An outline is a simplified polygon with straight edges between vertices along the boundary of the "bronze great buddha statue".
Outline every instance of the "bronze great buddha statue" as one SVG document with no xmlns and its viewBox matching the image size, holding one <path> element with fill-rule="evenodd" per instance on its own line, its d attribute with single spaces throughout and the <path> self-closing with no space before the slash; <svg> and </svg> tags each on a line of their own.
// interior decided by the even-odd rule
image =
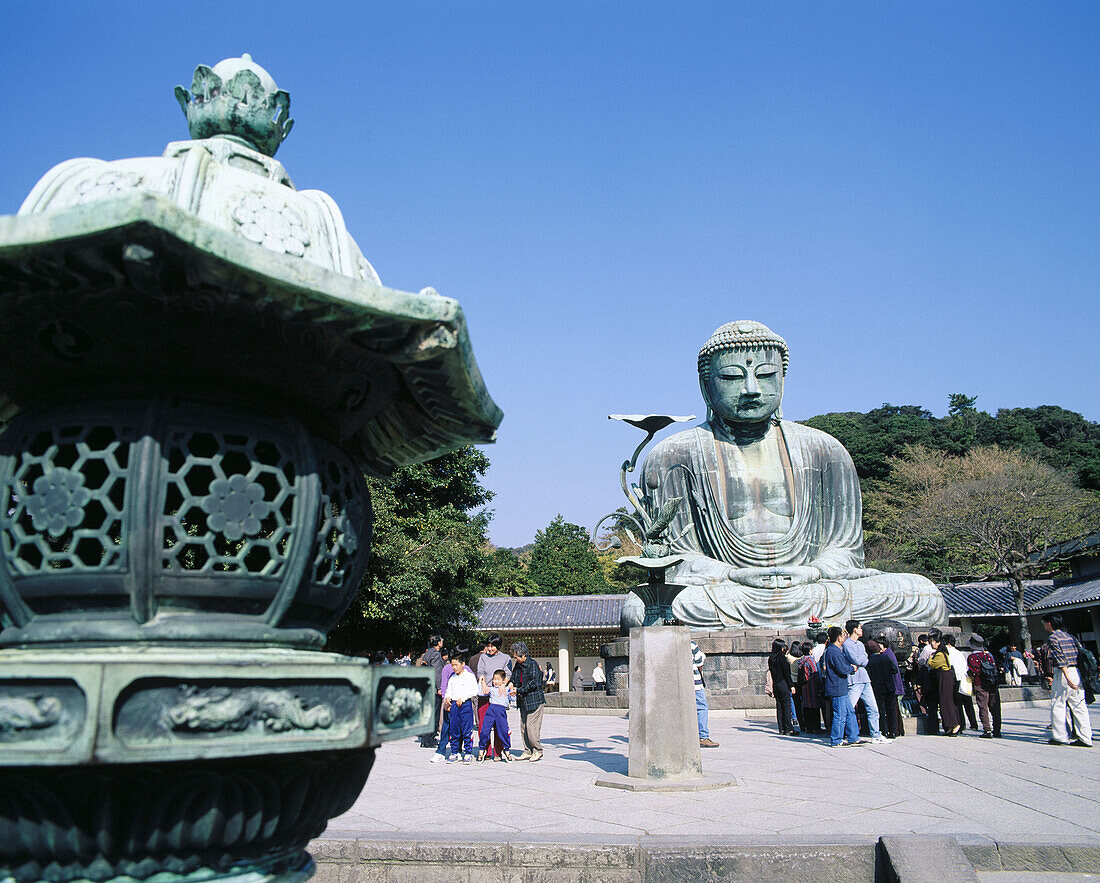
<svg viewBox="0 0 1100 883">
<path fill-rule="evenodd" d="M 941 594 L 931 581 L 920 575 L 887 573 L 864 566 L 860 487 L 852 459 L 839 441 L 820 431 L 779 417 L 788 360 L 788 344 L 763 324 L 739 320 L 719 327 L 701 349 L 698 364 L 701 390 L 708 407 L 707 422 L 661 441 L 646 458 L 641 476 L 644 505 L 653 512 L 675 497 L 681 501 L 668 528 L 672 553 L 684 559 L 667 573 L 668 584 L 683 586 L 672 602 L 671 615 L 681 623 L 697 629 L 798 627 L 814 616 L 823 622 L 887 618 L 918 626 L 946 623 L 947 613 Z M 623 626 L 641 626 L 645 608 L 638 595 L 630 595 L 623 609 Z"/>
</svg>

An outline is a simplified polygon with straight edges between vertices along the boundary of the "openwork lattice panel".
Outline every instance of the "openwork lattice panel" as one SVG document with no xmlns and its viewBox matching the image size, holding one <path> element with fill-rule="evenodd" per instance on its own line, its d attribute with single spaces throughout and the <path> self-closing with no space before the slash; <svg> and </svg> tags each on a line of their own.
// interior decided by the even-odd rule
<svg viewBox="0 0 1100 883">
<path fill-rule="evenodd" d="M 371 522 L 368 496 L 363 478 L 352 469 L 347 458 L 330 456 L 320 459 L 318 471 L 321 481 L 321 501 L 317 542 L 317 552 L 312 571 L 314 585 L 343 588 L 349 572 L 349 565 L 360 550 L 364 551 L 369 547 Z"/>
<path fill-rule="evenodd" d="M 15 416 L 0 441 L 0 646 L 63 640 L 246 640 L 316 646 L 351 601 L 369 553 L 371 513 L 365 482 L 341 451 L 311 434 L 296 420 L 241 411 L 223 404 L 160 400 L 145 406 L 123 398 Z"/>
<path fill-rule="evenodd" d="M 114 426 L 74 425 L 45 428 L 23 425 L 27 428 L 10 430 L 4 437 L 0 455 L 3 483 L 0 521 L 5 565 L 12 576 L 67 571 L 120 572 L 127 568 L 128 536 L 124 514 L 135 434 L 133 430 Z"/>
<path fill-rule="evenodd" d="M 163 451 L 166 462 L 164 503 L 161 516 L 162 540 L 161 558 L 163 570 L 242 573 L 262 577 L 278 578 L 286 564 L 294 525 L 297 471 L 290 452 L 276 442 L 230 432 L 177 430 L 172 432 Z"/>
</svg>

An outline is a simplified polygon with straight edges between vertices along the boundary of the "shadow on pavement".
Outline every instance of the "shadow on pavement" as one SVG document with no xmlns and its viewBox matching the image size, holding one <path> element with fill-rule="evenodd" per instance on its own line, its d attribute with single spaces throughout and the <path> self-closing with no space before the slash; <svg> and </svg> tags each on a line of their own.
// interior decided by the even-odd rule
<svg viewBox="0 0 1100 883">
<path fill-rule="evenodd" d="M 592 740 L 580 738 L 547 738 L 543 737 L 542 741 L 559 749 L 559 756 L 564 759 L 581 761 L 589 763 L 605 772 L 626 774 L 628 769 L 628 757 L 616 750 L 592 747 Z M 624 737 L 618 737 L 623 744 L 628 740 Z"/>
</svg>

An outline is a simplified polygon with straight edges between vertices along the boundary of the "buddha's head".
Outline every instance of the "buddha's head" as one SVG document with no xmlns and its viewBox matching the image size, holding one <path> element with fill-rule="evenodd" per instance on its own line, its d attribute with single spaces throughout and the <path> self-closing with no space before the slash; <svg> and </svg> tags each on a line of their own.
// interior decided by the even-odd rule
<svg viewBox="0 0 1100 883">
<path fill-rule="evenodd" d="M 788 364 L 788 350 L 786 342 L 763 324 L 754 321 L 743 320 L 725 324 L 716 330 L 700 350 L 698 362 L 701 389 L 712 419 L 717 417 L 733 427 L 763 424 L 777 415 L 781 403 Z"/>
</svg>

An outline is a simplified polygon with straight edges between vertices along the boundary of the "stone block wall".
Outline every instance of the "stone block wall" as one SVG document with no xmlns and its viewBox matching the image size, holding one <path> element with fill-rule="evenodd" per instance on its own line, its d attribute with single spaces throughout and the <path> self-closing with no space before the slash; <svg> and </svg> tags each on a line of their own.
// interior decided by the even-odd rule
<svg viewBox="0 0 1100 883">
<path fill-rule="evenodd" d="M 702 670 L 710 709 L 774 709 L 774 699 L 765 693 L 767 661 L 774 639 L 781 638 L 788 643 L 810 640 L 806 629 L 776 631 L 767 629 L 748 629 L 692 633 L 692 638 L 707 657 Z M 601 647 L 608 679 L 608 694 L 614 696 L 627 696 L 629 680 L 629 638 L 622 637 Z M 959 635 L 958 628 L 944 627 L 943 631 Z M 1002 688 L 1002 701 L 1005 701 L 1005 688 Z"/>
<path fill-rule="evenodd" d="M 704 633 L 692 636 L 707 658 L 702 669 L 710 707 L 716 709 L 731 709 L 774 708 L 774 700 L 765 693 L 767 674 L 767 659 L 771 651 L 772 642 L 778 637 L 788 642 L 808 640 L 805 629 L 794 631 L 747 630 Z"/>
<path fill-rule="evenodd" d="M 367 834 L 357 839 L 314 839 L 309 848 L 316 863 L 316 883 L 570 883 L 671 883 L 720 880 L 729 883 L 784 879 L 788 876 L 854 883 L 875 883 L 876 846 L 874 841 L 843 840 L 796 844 L 740 838 L 688 837 L 681 836 L 544 834 L 528 839 L 522 835 L 476 836 L 460 838 L 427 832 L 409 835 Z"/>
<path fill-rule="evenodd" d="M 367 832 L 355 839 L 317 839 L 308 848 L 316 863 L 315 883 L 485 883 L 671 883 L 720 880 L 726 883 L 789 879 L 824 880 L 856 883 L 982 880 L 1084 880 L 1100 872 L 1100 845 L 1087 836 L 1055 843 L 1035 836 L 1018 841 L 996 840 L 981 835 L 895 835 L 874 839 L 814 837 L 711 837 L 639 835 L 586 837 L 573 834 L 474 836 L 459 839 L 430 832 L 402 836 Z"/>
<path fill-rule="evenodd" d="M 551 708 L 627 709 L 629 705 L 628 693 L 618 695 L 594 691 L 582 692 L 570 692 L 564 693 L 545 693 L 546 707 Z"/>
<path fill-rule="evenodd" d="M 774 639 L 778 637 L 790 642 L 808 640 L 806 630 L 776 631 L 761 629 L 712 632 L 692 632 L 692 638 L 707 657 L 702 670 L 711 709 L 761 709 L 774 707 L 774 700 L 765 693 L 767 659 Z M 629 672 L 629 639 L 622 638 L 603 646 L 601 650 L 608 676 L 608 693 L 615 696 L 628 694 Z"/>
</svg>

